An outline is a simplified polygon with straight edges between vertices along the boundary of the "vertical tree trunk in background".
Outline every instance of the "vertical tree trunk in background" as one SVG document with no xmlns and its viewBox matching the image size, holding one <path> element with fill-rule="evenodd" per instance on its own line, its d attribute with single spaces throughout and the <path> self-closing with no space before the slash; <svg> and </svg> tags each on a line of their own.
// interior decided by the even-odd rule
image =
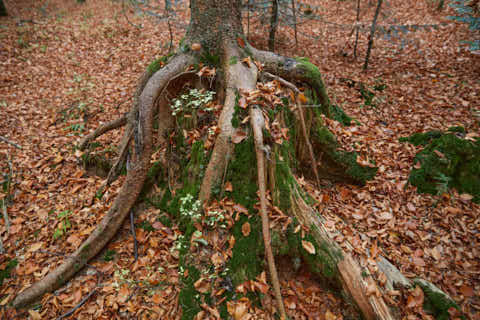
<svg viewBox="0 0 480 320">
<path fill-rule="evenodd" d="M 8 16 L 8 14 L 5 6 L 3 0 L 0 0 L 0 16 Z"/>
<path fill-rule="evenodd" d="M 275 37 L 277 29 L 278 21 L 278 0 L 272 0 L 272 13 L 271 18 L 270 31 L 268 43 L 268 47 L 270 51 L 274 51 L 275 45 Z"/>
<path fill-rule="evenodd" d="M 292 0 L 292 7 L 293 19 L 294 31 L 296 50 L 298 50 L 298 45 L 297 28 L 296 11 L 295 4 L 295 0 Z"/>
<path fill-rule="evenodd" d="M 366 70 L 368 67 L 369 59 L 371 51 L 372 45 L 373 47 L 374 36 L 376 29 L 376 25 L 378 16 L 380 12 L 381 7 L 383 0 L 378 0 L 378 2 L 374 17 L 372 23 L 371 30 L 369 38 L 368 46 L 364 65 L 363 70 Z"/>
<path fill-rule="evenodd" d="M 360 0 L 357 0 L 357 7 L 356 22 L 355 33 L 356 33 L 355 37 L 354 52 L 354 57 L 356 60 L 357 54 L 357 49 L 359 33 L 359 25 L 360 7 Z"/>
</svg>

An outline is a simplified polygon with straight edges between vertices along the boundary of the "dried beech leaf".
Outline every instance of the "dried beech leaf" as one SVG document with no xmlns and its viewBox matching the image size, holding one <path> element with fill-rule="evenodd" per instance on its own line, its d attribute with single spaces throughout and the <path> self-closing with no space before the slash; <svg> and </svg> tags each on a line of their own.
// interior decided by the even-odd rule
<svg viewBox="0 0 480 320">
<path fill-rule="evenodd" d="M 314 245 L 311 242 L 302 240 L 302 245 L 305 250 L 309 253 L 313 255 L 316 252 L 315 249 Z"/>
<path fill-rule="evenodd" d="M 249 236 L 249 235 L 251 231 L 251 227 L 249 223 L 250 222 L 245 222 L 242 226 L 242 233 L 245 237 Z"/>
<path fill-rule="evenodd" d="M 243 141 L 247 136 L 246 132 L 245 132 L 242 130 L 235 130 L 234 134 L 233 134 L 231 139 L 234 144 L 237 144 Z"/>
</svg>

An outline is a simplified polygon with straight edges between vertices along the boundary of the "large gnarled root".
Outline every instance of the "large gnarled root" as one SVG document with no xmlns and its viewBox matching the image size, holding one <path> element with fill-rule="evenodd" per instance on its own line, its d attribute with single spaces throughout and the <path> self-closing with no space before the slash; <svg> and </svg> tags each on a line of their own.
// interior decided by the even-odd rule
<svg viewBox="0 0 480 320">
<path fill-rule="evenodd" d="M 21 307 L 29 304 L 48 292 L 55 290 L 67 281 L 101 250 L 116 233 L 125 218 L 136 201 L 144 183 L 149 166 L 152 152 L 152 140 L 154 104 L 159 94 L 170 79 L 183 71 L 194 61 L 193 57 L 186 55 L 180 55 L 173 58 L 170 63 L 151 77 L 139 97 L 138 120 L 135 124 L 135 129 L 137 138 L 136 145 L 137 153 L 123 185 L 111 208 L 86 241 L 69 257 L 58 268 L 51 272 L 44 278 L 22 292 L 16 297 L 12 303 L 14 307 Z"/>
</svg>

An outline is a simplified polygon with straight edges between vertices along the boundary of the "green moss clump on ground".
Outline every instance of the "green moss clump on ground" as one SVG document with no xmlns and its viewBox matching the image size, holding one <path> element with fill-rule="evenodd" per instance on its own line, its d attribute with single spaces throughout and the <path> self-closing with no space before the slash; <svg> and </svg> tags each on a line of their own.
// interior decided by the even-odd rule
<svg viewBox="0 0 480 320">
<path fill-rule="evenodd" d="M 462 138 L 464 131 L 462 127 L 452 127 L 447 132 L 433 131 L 413 134 L 411 137 L 400 138 L 400 142 L 409 142 L 417 146 L 421 144 L 425 148 L 417 154 L 414 159 L 415 164 L 419 163 L 421 165 L 419 169 L 413 168 L 410 174 L 409 183 L 417 187 L 418 191 L 422 193 L 437 194 L 447 192 L 449 188 L 456 188 L 458 192 L 472 194 L 474 202 L 480 203 L 480 138 L 473 141 Z"/>
<path fill-rule="evenodd" d="M 182 311 L 182 320 L 189 320 L 194 318 L 197 313 L 201 311 L 200 302 L 201 293 L 196 290 L 194 286 L 195 282 L 200 279 L 200 272 L 196 268 L 192 266 L 186 267 L 186 272 L 188 273 L 188 277 L 184 277 L 182 274 L 181 282 L 182 280 L 183 287 L 179 294 L 179 303 L 181 307 Z"/>
<path fill-rule="evenodd" d="M 343 125 L 346 126 L 350 126 L 353 119 L 345 113 L 343 109 L 336 105 L 332 105 L 331 107 L 333 119 L 339 122 Z"/>
</svg>

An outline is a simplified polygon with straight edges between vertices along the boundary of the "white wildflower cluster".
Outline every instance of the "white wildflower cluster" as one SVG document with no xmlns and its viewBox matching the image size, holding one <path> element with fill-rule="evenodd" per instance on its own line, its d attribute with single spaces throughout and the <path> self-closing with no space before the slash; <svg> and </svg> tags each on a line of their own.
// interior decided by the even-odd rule
<svg viewBox="0 0 480 320">
<path fill-rule="evenodd" d="M 206 216 L 205 223 L 210 227 L 214 227 L 215 225 L 224 221 L 225 217 L 222 211 L 209 211 Z M 223 224 L 220 226 L 224 226 Z"/>
<path fill-rule="evenodd" d="M 115 280 L 112 285 L 115 289 L 119 289 L 122 285 L 126 283 L 129 287 L 135 284 L 135 280 L 129 278 L 130 270 L 126 269 L 121 269 L 119 270 L 115 270 L 114 275 Z"/>
<path fill-rule="evenodd" d="M 200 208 L 201 210 L 201 204 L 200 200 L 198 200 L 194 201 L 194 197 L 190 194 L 185 195 L 187 196 L 181 198 L 180 201 L 181 205 L 180 206 L 180 215 L 186 217 L 190 217 L 191 220 L 196 221 L 194 220 L 199 220 L 201 217 Z"/>
<path fill-rule="evenodd" d="M 179 98 L 173 99 L 171 106 L 172 111 L 172 115 L 175 116 L 181 112 L 186 113 L 190 113 L 198 109 L 202 109 L 208 112 L 213 111 L 213 106 L 209 103 L 213 101 L 214 91 L 209 91 L 194 89 L 190 89 L 186 94 L 182 94 Z"/>
</svg>

